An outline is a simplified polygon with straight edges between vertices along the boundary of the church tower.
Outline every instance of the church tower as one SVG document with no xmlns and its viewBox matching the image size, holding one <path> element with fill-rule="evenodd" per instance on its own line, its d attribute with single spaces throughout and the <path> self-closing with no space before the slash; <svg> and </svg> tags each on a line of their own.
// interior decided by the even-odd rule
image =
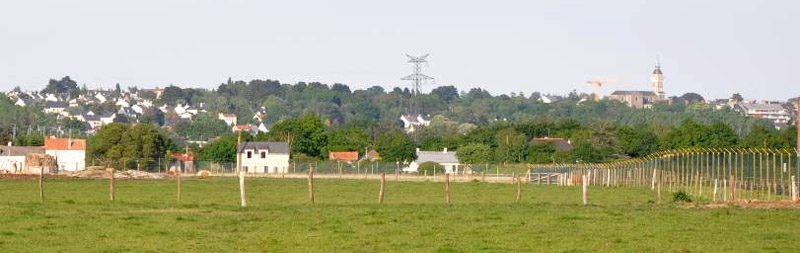
<svg viewBox="0 0 800 253">
<path fill-rule="evenodd" d="M 663 75 L 660 64 L 660 61 L 657 61 L 657 65 L 656 65 L 654 70 L 651 75 L 651 83 L 653 90 L 656 95 L 658 95 L 659 99 L 664 100 L 665 98 L 665 94 L 663 86 L 663 79 L 664 81 Z"/>
</svg>

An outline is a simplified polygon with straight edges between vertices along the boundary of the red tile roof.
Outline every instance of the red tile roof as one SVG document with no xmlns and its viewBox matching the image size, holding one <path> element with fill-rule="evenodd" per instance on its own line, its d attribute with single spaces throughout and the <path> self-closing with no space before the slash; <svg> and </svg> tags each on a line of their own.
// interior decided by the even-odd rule
<svg viewBox="0 0 800 253">
<path fill-rule="evenodd" d="M 189 155 L 179 153 L 177 154 L 173 154 L 172 156 L 173 160 L 184 161 L 193 161 L 194 159 L 194 154 L 192 153 L 187 154 Z"/>
<path fill-rule="evenodd" d="M 49 138 L 45 140 L 45 149 L 48 150 L 86 150 L 86 140 L 80 139 L 55 138 L 54 138 Z M 71 147 L 69 146 L 71 141 Z"/>
<path fill-rule="evenodd" d="M 333 152 L 329 152 L 329 160 L 334 161 L 357 161 L 359 157 L 358 152 L 354 151 L 336 152 L 331 151 Z"/>
</svg>

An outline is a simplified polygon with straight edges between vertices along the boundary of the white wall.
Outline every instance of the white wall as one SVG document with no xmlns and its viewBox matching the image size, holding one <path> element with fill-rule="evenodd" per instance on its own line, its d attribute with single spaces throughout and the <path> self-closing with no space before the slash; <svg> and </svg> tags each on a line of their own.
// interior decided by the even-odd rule
<svg viewBox="0 0 800 253">
<path fill-rule="evenodd" d="M 58 164 L 58 171 L 77 171 L 85 169 L 85 150 L 46 150 L 46 154 L 56 157 Z"/>
<path fill-rule="evenodd" d="M 24 171 L 25 157 L 26 156 L 0 156 L 0 172 L 11 173 L 20 172 Z M 14 165 L 16 165 L 16 167 L 17 171 L 14 171 Z"/>
<path fill-rule="evenodd" d="M 289 165 L 289 154 L 279 154 L 267 153 L 265 158 L 261 158 L 260 152 L 268 152 L 265 150 L 259 150 L 259 154 L 252 150 L 246 150 L 239 154 L 242 170 L 243 170 L 247 167 L 247 173 L 288 173 Z M 247 151 L 252 152 L 252 158 L 247 158 Z"/>
</svg>

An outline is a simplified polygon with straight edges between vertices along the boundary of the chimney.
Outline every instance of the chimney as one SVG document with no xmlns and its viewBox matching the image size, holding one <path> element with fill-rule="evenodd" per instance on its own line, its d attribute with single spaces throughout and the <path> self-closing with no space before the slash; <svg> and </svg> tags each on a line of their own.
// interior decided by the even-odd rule
<svg viewBox="0 0 800 253">
<path fill-rule="evenodd" d="M 443 153 L 447 153 L 448 151 L 449 150 L 445 147 L 443 150 Z"/>
</svg>

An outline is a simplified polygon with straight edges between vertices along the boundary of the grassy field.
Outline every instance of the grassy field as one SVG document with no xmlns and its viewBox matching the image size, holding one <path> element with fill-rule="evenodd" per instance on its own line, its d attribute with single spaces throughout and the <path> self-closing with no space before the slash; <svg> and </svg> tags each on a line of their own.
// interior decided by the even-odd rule
<svg viewBox="0 0 800 253">
<path fill-rule="evenodd" d="M 385 205 L 377 205 L 378 182 L 355 180 L 317 180 L 317 204 L 308 204 L 306 181 L 301 179 L 252 179 L 248 181 L 248 208 L 241 210 L 238 206 L 238 186 L 236 178 L 183 179 L 183 205 L 175 204 L 175 180 L 117 180 L 117 202 L 108 201 L 108 181 L 81 179 L 51 179 L 46 182 L 46 201 L 39 202 L 36 180 L 0 179 L 0 252 L 77 251 L 81 252 L 170 251 L 369 252 L 385 251 L 416 252 L 591 251 L 679 252 L 738 251 L 796 251 L 800 246 L 800 210 L 710 209 L 684 209 L 671 203 L 654 204 L 655 196 L 647 189 L 590 188 L 590 206 L 581 206 L 580 188 L 523 185 L 522 205 L 513 204 L 516 188 L 510 184 L 460 183 L 452 185 L 453 204 L 446 206 L 442 183 L 388 181 Z"/>
</svg>

